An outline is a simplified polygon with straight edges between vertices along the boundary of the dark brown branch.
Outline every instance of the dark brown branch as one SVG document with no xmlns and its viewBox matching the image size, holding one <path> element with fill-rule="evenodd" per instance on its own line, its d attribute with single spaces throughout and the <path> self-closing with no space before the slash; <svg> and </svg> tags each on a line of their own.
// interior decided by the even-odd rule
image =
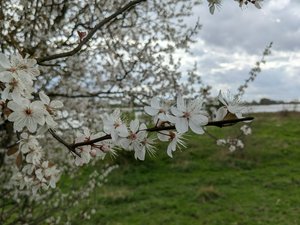
<svg viewBox="0 0 300 225">
<path fill-rule="evenodd" d="M 58 97 L 75 98 L 84 98 L 97 97 L 101 97 L 102 94 L 103 96 L 104 97 L 110 95 L 120 95 L 125 93 L 123 92 L 118 92 L 104 91 L 100 91 L 98 92 L 82 94 L 72 94 L 72 95 L 61 93 L 55 93 L 51 92 L 46 94 L 50 97 Z"/>
<path fill-rule="evenodd" d="M 73 55 L 79 52 L 84 45 L 89 41 L 96 32 L 96 31 L 100 29 L 105 25 L 115 18 L 119 15 L 131 9 L 136 5 L 147 0 L 135 0 L 128 3 L 128 4 L 124 6 L 108 17 L 103 20 L 94 27 L 87 35 L 78 45 L 78 46 L 73 49 L 73 50 L 44 57 L 40 58 L 37 59 L 38 64 L 41 64 L 42 62 L 49 61 L 55 59 L 68 57 Z"/>
<path fill-rule="evenodd" d="M 78 147 L 88 145 L 92 145 L 98 142 L 111 139 L 111 135 L 107 134 L 107 135 L 101 137 L 86 141 L 73 144 L 68 144 L 59 137 L 58 138 L 54 137 L 59 141 L 61 140 L 64 142 L 60 142 L 63 144 L 71 151 L 79 155 L 75 150 Z M 229 126 L 235 124 L 239 122 L 246 121 L 251 121 L 255 118 L 253 117 L 244 117 L 246 118 L 235 119 L 219 121 L 215 121 L 207 122 L 209 123 L 204 126 L 215 126 L 220 127 Z M 171 126 L 167 127 L 157 127 L 147 128 L 146 131 L 151 132 L 156 132 L 166 130 L 172 130 L 176 129 L 175 126 Z M 55 136 L 57 136 L 56 133 Z M 51 132 L 50 133 L 53 135 Z"/>
<path fill-rule="evenodd" d="M 72 144 L 69 144 L 63 140 L 60 136 L 57 135 L 53 129 L 50 129 L 48 130 L 51 135 L 59 142 L 69 149 L 69 151 L 70 151 L 80 157 L 80 154 L 75 151 L 75 149 Z"/>
</svg>

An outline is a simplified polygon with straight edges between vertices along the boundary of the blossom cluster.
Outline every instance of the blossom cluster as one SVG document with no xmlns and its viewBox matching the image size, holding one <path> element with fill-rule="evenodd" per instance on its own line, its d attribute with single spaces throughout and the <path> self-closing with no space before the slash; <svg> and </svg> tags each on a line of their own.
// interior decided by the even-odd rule
<svg viewBox="0 0 300 225">
<path fill-rule="evenodd" d="M 243 149 L 244 148 L 244 144 L 241 139 L 235 138 L 228 138 L 226 139 L 218 139 L 216 143 L 217 145 L 222 146 L 227 146 L 229 151 L 232 152 L 234 152 L 239 149 Z"/>
<path fill-rule="evenodd" d="M 229 152 L 235 152 L 235 151 L 243 149 L 245 147 L 244 142 L 239 138 L 243 135 L 246 136 L 251 134 L 252 132 L 252 131 L 251 127 L 247 125 L 242 125 L 240 129 L 242 133 L 239 137 L 234 138 L 220 139 L 217 140 L 216 143 L 219 146 L 224 146 L 228 147 Z"/>
<path fill-rule="evenodd" d="M 92 134 L 88 129 L 84 129 L 83 134 L 79 134 L 75 141 L 75 145 L 79 143 L 81 145 L 75 149 L 77 154 L 74 164 L 79 165 L 87 164 L 92 157 L 99 156 L 103 159 L 107 153 L 115 154 L 115 151 L 120 148 L 129 151 L 133 151 L 136 159 L 144 160 L 146 153 L 153 155 L 155 151 L 154 145 L 156 140 L 164 142 L 169 142 L 167 149 L 167 154 L 172 158 L 173 152 L 182 147 L 186 147 L 183 135 L 190 130 L 197 134 L 204 134 L 206 125 L 212 120 L 209 114 L 205 109 L 203 100 L 199 97 L 195 99 L 186 100 L 180 95 L 178 95 L 176 101 L 173 105 L 157 97 L 153 97 L 149 106 L 144 106 L 144 111 L 153 118 L 154 127 L 148 128 L 145 123 L 142 123 L 137 119 L 130 121 L 128 126 L 124 120 L 122 120 L 120 110 L 116 109 L 112 114 L 106 114 L 102 116 L 103 124 L 103 132 Z M 229 97 L 228 95 L 226 99 L 220 91 L 218 99 L 222 105 L 217 111 L 213 118 L 218 121 L 235 118 L 241 118 L 245 107 L 239 106 L 239 99 Z M 149 133 L 157 132 L 157 137 L 152 137 Z"/>
<path fill-rule="evenodd" d="M 63 107 L 62 102 L 56 100 L 52 101 L 43 91 L 36 92 L 34 86 L 34 82 L 40 74 L 40 72 L 36 65 L 36 60 L 27 57 L 23 58 L 20 54 L 13 55 L 9 58 L 0 52 L 0 99 L 1 111 L 0 116 L 3 121 L 7 120 L 13 124 L 13 131 L 19 134 L 19 142 L 17 151 L 13 153 L 17 157 L 16 163 L 19 170 L 14 175 L 12 179 L 16 185 L 17 182 L 22 190 L 25 186 L 31 187 L 35 194 L 40 187 L 47 189 L 49 186 L 54 188 L 59 176 L 59 172 L 55 165 L 43 159 L 43 150 L 38 141 L 38 135 L 43 133 L 48 129 L 58 127 L 55 121 L 56 111 Z"/>
<path fill-rule="evenodd" d="M 34 82 L 40 73 L 36 66 L 36 60 L 18 55 L 8 58 L 0 53 L 0 65 L 1 103 L 1 118 L 12 123 L 14 132 L 18 134 L 18 149 L 13 152 L 16 157 L 16 164 L 19 171 L 13 175 L 12 182 L 22 188 L 31 188 L 34 194 L 41 188 L 46 189 L 50 187 L 54 188 L 59 178 L 59 171 L 54 164 L 45 159 L 43 150 L 39 142 L 39 135 L 44 135 L 45 131 L 49 130 L 53 137 L 66 146 L 74 155 L 74 162 L 77 167 L 87 164 L 94 158 L 104 159 L 107 154 L 115 155 L 117 150 L 123 149 L 134 152 L 134 157 L 139 160 L 145 160 L 146 154 L 155 155 L 155 141 L 168 142 L 167 153 L 171 158 L 176 150 L 186 146 L 183 135 L 190 130 L 195 133 L 201 135 L 205 133 L 205 126 L 211 121 L 221 121 L 231 119 L 241 118 L 245 108 L 240 106 L 240 99 L 230 95 L 224 96 L 221 91 L 216 99 L 223 105 L 216 110 L 216 114 L 212 116 L 207 112 L 204 100 L 200 97 L 193 99 L 185 99 L 178 93 L 176 101 L 172 104 L 158 97 L 153 97 L 149 105 L 144 107 L 145 113 L 152 117 L 154 126 L 149 127 L 138 119 L 127 122 L 122 117 L 119 109 L 115 109 L 113 113 L 102 115 L 103 131 L 93 133 L 88 128 L 84 128 L 82 133 L 78 133 L 73 144 L 67 144 L 54 133 L 58 125 L 55 121 L 57 111 L 63 107 L 62 101 L 52 100 L 43 92 L 35 92 Z M 230 144 L 229 150 L 234 152 L 234 147 L 242 148 L 242 142 L 227 139 L 217 144 Z M 249 133 L 249 129 L 243 128 L 244 133 Z M 156 132 L 156 137 L 149 134 Z"/>
</svg>

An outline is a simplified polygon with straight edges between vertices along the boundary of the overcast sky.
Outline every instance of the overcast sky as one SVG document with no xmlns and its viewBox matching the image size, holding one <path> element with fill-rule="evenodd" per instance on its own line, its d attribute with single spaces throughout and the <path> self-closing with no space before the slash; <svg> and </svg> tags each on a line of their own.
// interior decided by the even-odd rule
<svg viewBox="0 0 300 225">
<path fill-rule="evenodd" d="M 216 10 L 214 15 L 210 15 L 206 1 L 199 7 L 195 11 L 203 26 L 198 36 L 198 42 L 192 46 L 193 57 L 185 57 L 184 63 L 192 65 L 195 60 L 198 64 L 198 69 L 205 84 L 213 85 L 215 95 L 219 89 L 229 89 L 233 92 L 249 77 L 248 73 L 258 59 L 259 60 L 264 49 L 273 40 L 272 55 L 267 57 L 267 63 L 262 66 L 263 71 L 259 74 L 257 78 L 246 91 L 244 98 L 246 100 L 258 100 L 264 97 L 279 100 L 292 100 L 296 99 L 300 100 L 300 1 L 296 0 L 265 0 L 261 10 L 259 10 L 251 5 L 244 9 L 240 9 L 237 4 L 233 4 L 232 0 L 224 0 L 220 10 Z"/>
</svg>

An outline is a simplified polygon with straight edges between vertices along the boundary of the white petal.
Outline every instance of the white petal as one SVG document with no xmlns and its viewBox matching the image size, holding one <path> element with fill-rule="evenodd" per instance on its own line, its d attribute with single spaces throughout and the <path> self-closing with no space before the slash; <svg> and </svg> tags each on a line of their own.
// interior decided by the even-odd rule
<svg viewBox="0 0 300 225">
<path fill-rule="evenodd" d="M 34 117 L 34 119 L 38 124 L 43 125 L 45 124 L 45 116 L 41 114 L 35 114 Z"/>
<path fill-rule="evenodd" d="M 145 148 L 143 148 L 139 150 L 135 150 L 135 159 L 138 159 L 143 161 L 145 159 L 145 155 L 146 151 Z"/>
<path fill-rule="evenodd" d="M 128 150 L 130 142 L 127 138 L 123 138 L 119 140 L 119 145 L 123 148 Z"/>
<path fill-rule="evenodd" d="M 138 131 L 139 127 L 139 121 L 140 120 L 136 119 L 130 122 L 130 130 L 134 133 L 136 133 Z"/>
<path fill-rule="evenodd" d="M 228 112 L 226 107 L 224 106 L 223 106 L 219 108 L 216 114 L 216 118 L 215 119 L 216 121 L 220 121 L 224 119 L 224 118 L 227 114 Z"/>
<path fill-rule="evenodd" d="M 52 128 L 56 126 L 57 124 L 49 114 L 48 116 L 47 114 L 46 119 L 45 121 L 48 126 L 52 127 Z"/>
<path fill-rule="evenodd" d="M 167 151 L 168 157 L 169 155 L 172 159 L 173 155 L 172 157 L 172 152 L 176 150 L 176 143 L 177 142 L 173 141 L 169 143 L 171 144 L 168 145 Z"/>
<path fill-rule="evenodd" d="M 160 101 L 158 97 L 153 97 L 151 100 L 151 107 L 158 109 L 160 108 Z"/>
<path fill-rule="evenodd" d="M 189 126 L 193 132 L 199 134 L 203 134 L 204 132 L 203 128 L 198 124 L 197 124 L 190 120 L 189 122 Z"/>
<path fill-rule="evenodd" d="M 14 112 L 22 110 L 22 106 L 21 108 L 20 105 L 19 106 L 16 102 L 12 101 L 9 101 L 7 105 L 7 107 L 13 111 L 16 111 Z"/>
<path fill-rule="evenodd" d="M 169 141 L 170 138 L 169 133 L 168 131 L 162 131 L 158 133 L 157 132 L 157 136 L 160 141 Z"/>
<path fill-rule="evenodd" d="M 42 90 L 40 93 L 39 91 L 39 96 L 41 100 L 44 104 L 49 105 L 50 101 L 50 99 Z"/>
<path fill-rule="evenodd" d="M 32 133 L 36 131 L 37 127 L 37 123 L 31 118 L 29 120 L 28 118 L 27 126 L 28 130 Z"/>
<path fill-rule="evenodd" d="M 185 110 L 186 112 L 186 108 L 185 103 L 181 95 L 179 94 L 177 97 L 177 107 L 179 110 L 184 112 Z"/>
<path fill-rule="evenodd" d="M 0 76 L 0 81 L 5 82 L 3 83 L 8 83 L 12 80 L 13 76 L 12 76 L 11 72 L 5 71 L 1 72 L 1 67 L 0 70 L 1 73 Z"/>
<path fill-rule="evenodd" d="M 221 90 L 220 91 L 218 97 L 219 101 L 224 105 L 227 106 L 228 105 L 223 96 Z"/>
<path fill-rule="evenodd" d="M 194 115 L 190 118 L 190 122 L 191 121 L 195 124 L 203 126 L 207 124 L 208 122 L 208 117 L 205 116 L 200 114 L 196 114 L 198 115 Z"/>
<path fill-rule="evenodd" d="M 0 53 L 0 66 L 4 68 L 6 68 L 6 69 L 11 67 L 10 63 L 7 57 L 2 53 Z"/>
<path fill-rule="evenodd" d="M 177 132 L 182 133 L 184 133 L 188 131 L 188 120 L 185 118 L 178 118 L 178 119 L 175 125 Z"/>
<path fill-rule="evenodd" d="M 129 133 L 127 128 L 125 124 L 124 124 L 120 125 L 120 126 L 116 128 L 116 132 L 117 131 L 119 136 L 122 137 L 128 137 Z"/>
<path fill-rule="evenodd" d="M 57 100 L 53 100 L 52 102 L 51 100 L 50 107 L 51 107 L 55 109 L 58 109 L 63 107 L 63 103 L 61 101 Z"/>
<path fill-rule="evenodd" d="M 149 106 L 145 106 L 144 109 L 146 113 L 152 116 L 157 115 L 159 111 L 159 109 L 153 108 Z"/>
<path fill-rule="evenodd" d="M 164 121 L 168 121 L 175 124 L 175 122 L 176 124 L 179 118 L 171 115 L 167 115 L 166 114 L 165 119 Z"/>
<path fill-rule="evenodd" d="M 15 112 L 11 113 L 8 117 L 8 120 L 11 122 L 13 122 L 19 119 L 20 115 L 19 113 Z"/>
<path fill-rule="evenodd" d="M 171 107 L 171 111 L 174 116 L 179 117 L 183 116 L 183 111 L 182 111 L 175 107 Z"/>
</svg>

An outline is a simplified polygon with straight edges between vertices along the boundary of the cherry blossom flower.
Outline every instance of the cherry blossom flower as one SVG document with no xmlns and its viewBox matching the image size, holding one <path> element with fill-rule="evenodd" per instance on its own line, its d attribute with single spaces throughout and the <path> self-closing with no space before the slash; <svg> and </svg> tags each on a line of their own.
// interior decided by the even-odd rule
<svg viewBox="0 0 300 225">
<path fill-rule="evenodd" d="M 226 145 L 226 143 L 227 143 L 225 139 L 218 139 L 216 142 L 217 145 L 219 146 Z"/>
<path fill-rule="evenodd" d="M 22 153 L 26 155 L 25 157 L 26 161 L 26 162 L 36 165 L 40 164 L 41 158 L 42 160 L 43 153 L 42 149 L 36 137 L 37 136 L 30 135 L 27 133 L 22 133 L 21 136 L 20 145 L 19 143 L 19 148 Z"/>
<path fill-rule="evenodd" d="M 4 100 L 8 99 L 9 100 L 18 98 L 22 96 L 28 98 L 32 98 L 31 93 L 33 92 L 33 88 L 31 86 L 27 86 L 19 79 L 14 77 L 10 74 L 6 74 L 3 76 L 2 77 L 0 73 L 0 81 L 4 83 L 5 85 L 5 87 L 1 94 L 1 98 Z"/>
<path fill-rule="evenodd" d="M 110 115 L 106 114 L 102 117 L 104 127 L 103 128 L 105 133 L 111 135 L 113 141 L 117 141 L 119 137 L 127 137 L 128 135 L 128 131 L 126 126 L 127 125 L 123 123 L 120 117 L 120 111 L 121 110 L 117 109 Z"/>
<path fill-rule="evenodd" d="M 60 101 L 56 100 L 50 101 L 50 98 L 43 92 L 39 92 L 39 96 L 41 100 L 44 105 L 46 113 L 45 121 L 48 126 L 51 127 L 55 127 L 57 124 L 54 120 L 52 116 L 54 116 L 57 110 L 63 107 L 63 103 Z"/>
<path fill-rule="evenodd" d="M 141 141 L 143 142 L 141 142 L 144 147 L 146 153 L 147 152 L 150 156 L 154 156 L 155 155 L 155 151 L 156 149 L 154 145 L 155 144 L 155 140 L 154 138 L 146 137 Z M 138 154 L 137 152 L 136 154 Z M 140 156 L 139 158 L 141 158 Z"/>
<path fill-rule="evenodd" d="M 19 150 L 21 150 L 21 152 L 25 154 L 29 152 L 30 152 L 30 148 L 32 148 L 34 146 L 38 146 L 39 144 L 38 140 L 37 140 L 36 136 L 32 135 L 30 135 L 26 132 L 22 132 L 20 136 L 21 138 L 19 142 Z"/>
<path fill-rule="evenodd" d="M 245 135 L 250 135 L 252 132 L 251 127 L 247 126 L 248 125 L 243 125 L 240 129 L 243 133 Z"/>
<path fill-rule="evenodd" d="M 77 166 L 81 166 L 84 164 L 90 163 L 89 162 L 91 158 L 91 154 L 90 153 L 92 149 L 91 150 L 91 145 L 83 145 L 85 146 L 81 146 L 75 149 L 79 153 L 80 157 L 76 155 L 75 161 L 75 165 Z M 79 134 L 75 140 L 75 143 L 80 143 L 85 141 L 89 141 L 91 137 L 91 134 L 89 129 L 88 128 L 84 128 L 83 130 L 83 134 Z"/>
<path fill-rule="evenodd" d="M 56 167 L 56 166 L 49 163 L 49 161 L 44 161 L 41 165 L 41 167 L 35 170 L 35 175 L 39 182 L 46 184 L 53 188 L 57 187 L 56 186 L 56 182 L 58 181 L 59 177 L 59 172 L 60 172 Z"/>
<path fill-rule="evenodd" d="M 171 111 L 174 116 L 169 116 L 169 121 L 175 123 L 176 130 L 180 133 L 184 133 L 188 131 L 189 126 L 190 127 L 192 131 L 198 134 L 202 134 L 204 133 L 203 126 L 205 126 L 208 122 L 208 120 L 207 113 L 203 111 L 202 106 L 203 102 L 199 99 L 196 99 L 192 101 L 188 102 L 188 104 L 186 104 L 181 95 L 178 95 L 177 99 L 177 103 L 176 107 L 171 107 Z"/>
<path fill-rule="evenodd" d="M 139 125 L 139 121 L 140 120 L 136 119 L 130 122 L 130 130 L 126 138 L 124 138 L 120 139 L 119 143 L 121 147 L 125 148 L 123 149 L 131 150 L 135 151 L 135 158 L 137 159 L 144 160 L 146 151 L 145 146 L 142 142 L 144 141 L 147 136 L 146 125 L 144 124 Z"/>
<path fill-rule="evenodd" d="M 5 55 L 1 54 L 0 55 L 1 62 L 0 67 L 6 70 L 1 73 L 5 75 L 10 74 L 17 79 L 19 79 L 25 84 L 29 86 L 32 86 L 33 82 L 40 73 L 41 72 L 37 69 L 36 64 L 37 63 L 35 59 L 31 59 L 27 57 L 23 58 L 20 54 L 12 55 L 10 61 Z"/>
<path fill-rule="evenodd" d="M 242 114 L 245 110 L 245 107 L 240 105 L 240 98 L 236 96 L 232 96 L 229 91 L 227 94 L 227 96 L 225 99 L 224 96 L 223 97 L 222 93 L 220 90 L 218 97 L 219 101 L 225 106 L 220 107 L 217 112 L 216 116 L 216 120 L 222 120 L 227 116 L 228 112 L 234 115 L 238 118 L 242 118 Z"/>
<path fill-rule="evenodd" d="M 108 139 L 109 140 L 105 140 L 97 142 L 91 145 L 91 151 L 90 153 L 92 157 L 99 157 L 102 159 L 104 159 L 106 155 L 106 154 L 110 154 L 113 156 L 117 155 L 116 154 L 114 147 L 113 141 Z M 91 135 L 90 139 L 93 139 L 102 137 L 106 135 L 104 132 L 100 132 L 94 135 Z"/>
<path fill-rule="evenodd" d="M 242 140 L 235 138 L 227 138 L 229 139 L 224 140 L 226 139 L 218 139 L 217 141 L 217 145 L 222 146 L 229 146 L 228 149 L 231 152 L 233 152 L 237 150 L 237 149 L 241 149 L 244 148 L 244 142 L 243 144 Z"/>
<path fill-rule="evenodd" d="M 228 140 L 227 138 L 227 142 L 229 145 L 229 151 L 232 152 L 237 151 L 235 150 L 240 149 L 244 148 L 244 144 L 240 139 L 234 138 L 229 138 Z"/>
<path fill-rule="evenodd" d="M 159 119 L 165 121 L 167 120 L 166 117 L 167 112 L 168 114 L 169 108 L 166 104 L 161 104 L 160 99 L 157 97 L 153 97 L 151 100 L 150 106 L 145 106 L 144 109 L 146 113 L 152 116 L 154 116 L 154 122 L 157 123 Z"/>
<path fill-rule="evenodd" d="M 186 147 L 182 137 L 182 134 L 178 133 L 175 131 L 160 131 L 157 135 L 159 140 L 164 141 L 170 141 L 170 142 L 167 148 L 167 153 L 172 159 L 172 152 L 176 151 L 176 147 L 179 146 L 179 150 L 181 146 Z"/>
<path fill-rule="evenodd" d="M 37 129 L 37 125 L 44 125 L 45 121 L 45 111 L 40 101 L 36 101 L 30 102 L 30 100 L 23 98 L 19 98 L 17 99 L 9 102 L 7 106 L 13 111 L 8 117 L 9 121 L 13 122 L 14 128 L 14 130 L 18 131 L 22 131 L 23 127 L 27 127 L 30 132 L 32 133 L 36 131 Z"/>
</svg>

